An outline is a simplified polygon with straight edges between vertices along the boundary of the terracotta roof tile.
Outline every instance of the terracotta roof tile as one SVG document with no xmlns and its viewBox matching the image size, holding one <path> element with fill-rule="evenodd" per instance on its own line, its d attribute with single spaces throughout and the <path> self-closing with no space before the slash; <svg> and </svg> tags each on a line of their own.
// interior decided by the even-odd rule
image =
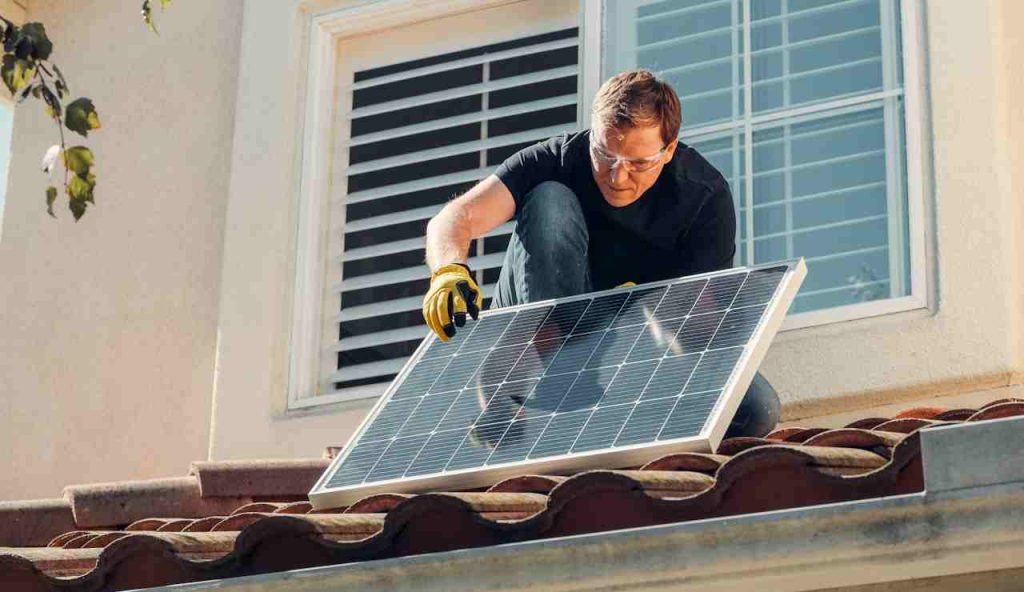
<svg viewBox="0 0 1024 592">
<path fill-rule="evenodd" d="M 252 502 L 250 497 L 201 497 L 198 481 L 193 477 L 175 478 L 68 486 L 63 493 L 70 503 L 75 523 L 80 527 L 123 525 L 148 517 L 157 516 L 169 516 L 197 518 L 219 513 L 227 513 L 242 504 Z"/>
<path fill-rule="evenodd" d="M 27 546 L 42 546 L 59 533 L 76 529 L 70 503 L 63 499 L 43 499 L 45 500 L 0 502 L 0 545 Z"/>
<path fill-rule="evenodd" d="M 0 512 L 24 518 L 17 529 L 0 524 L 0 551 L 0 589 L 84 591 L 115 590 L 221 578 L 682 521 L 910 493 L 924 488 L 918 429 L 948 422 L 1024 415 L 1024 401 L 1002 401 L 979 410 L 913 409 L 896 418 L 870 418 L 833 430 L 810 427 L 778 429 L 765 438 L 735 438 L 723 441 L 715 454 L 680 452 L 654 458 L 639 468 L 624 470 L 592 470 L 569 476 L 522 475 L 503 480 L 484 491 L 372 494 L 345 508 L 313 511 L 308 502 L 289 502 L 298 486 L 286 486 L 271 470 L 296 475 L 327 462 L 196 463 L 190 478 L 68 487 L 68 502 L 8 503 Z M 247 476 L 232 484 L 230 474 Z M 67 532 L 48 532 L 55 524 Z M 126 524 L 124 529 L 95 528 Z"/>
<path fill-rule="evenodd" d="M 201 494 L 205 497 L 222 496 L 250 497 L 254 498 L 278 496 L 306 496 L 330 462 L 327 458 L 302 460 L 211 461 L 193 462 L 189 474 L 197 477 Z"/>
</svg>

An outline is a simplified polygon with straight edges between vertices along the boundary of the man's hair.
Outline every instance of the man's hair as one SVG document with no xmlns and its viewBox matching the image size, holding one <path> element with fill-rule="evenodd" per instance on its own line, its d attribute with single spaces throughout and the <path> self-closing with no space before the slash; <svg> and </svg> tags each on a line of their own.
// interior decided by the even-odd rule
<svg viewBox="0 0 1024 592">
<path fill-rule="evenodd" d="M 680 101 L 676 93 L 668 83 L 659 79 L 651 72 L 645 69 L 638 69 L 623 72 L 612 77 L 601 86 L 592 104 L 592 127 L 597 128 L 629 129 L 634 127 L 660 125 L 661 135 L 666 145 L 677 138 L 682 121 Z"/>
</svg>

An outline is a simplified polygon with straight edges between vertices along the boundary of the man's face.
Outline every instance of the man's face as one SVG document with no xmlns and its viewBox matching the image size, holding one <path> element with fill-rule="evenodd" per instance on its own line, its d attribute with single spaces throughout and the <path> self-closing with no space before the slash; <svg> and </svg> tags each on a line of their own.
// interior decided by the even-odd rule
<svg viewBox="0 0 1024 592">
<path fill-rule="evenodd" d="M 637 200 L 655 183 L 665 165 L 672 157 L 678 141 L 673 141 L 667 146 L 663 143 L 659 126 L 646 126 L 619 130 L 614 128 L 593 128 L 590 151 L 592 170 L 595 180 L 605 200 L 614 207 L 623 207 Z"/>
</svg>

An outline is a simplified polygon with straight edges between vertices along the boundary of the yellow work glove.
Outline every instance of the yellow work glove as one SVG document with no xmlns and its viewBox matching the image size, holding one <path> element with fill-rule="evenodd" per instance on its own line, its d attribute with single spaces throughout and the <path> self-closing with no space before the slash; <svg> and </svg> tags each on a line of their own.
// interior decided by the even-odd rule
<svg viewBox="0 0 1024 592">
<path fill-rule="evenodd" d="M 616 288 L 624 288 L 633 287 L 637 285 L 636 283 L 631 281 L 628 281 L 623 283 L 616 286 Z"/>
<path fill-rule="evenodd" d="M 443 341 L 448 341 L 455 333 L 455 327 L 463 327 L 467 312 L 475 321 L 482 306 L 482 292 L 472 276 L 468 267 L 457 263 L 442 265 L 432 274 L 430 287 L 424 298 L 422 310 L 425 321 L 432 331 Z"/>
</svg>

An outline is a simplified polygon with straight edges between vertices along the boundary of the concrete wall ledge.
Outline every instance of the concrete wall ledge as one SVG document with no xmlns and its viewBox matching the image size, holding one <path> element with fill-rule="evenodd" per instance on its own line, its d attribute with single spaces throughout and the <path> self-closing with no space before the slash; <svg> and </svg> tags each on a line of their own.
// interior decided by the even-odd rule
<svg viewBox="0 0 1024 592">
<path fill-rule="evenodd" d="M 927 476 L 938 480 L 924 493 L 765 513 L 363 563 L 334 566 L 171 587 L 175 590 L 190 590 L 302 592 L 329 589 L 444 591 L 493 590 L 565 591 L 658 589 L 675 591 L 757 589 L 787 591 L 834 589 L 885 583 L 892 584 L 942 576 L 1024 568 L 1024 474 L 1018 473 L 1024 449 L 1014 439 L 1024 438 L 1024 417 L 922 432 L 922 444 Z M 973 467 L 966 479 L 958 481 L 939 469 L 955 455 Z M 961 456 L 982 450 L 996 451 L 995 456 Z"/>
</svg>

